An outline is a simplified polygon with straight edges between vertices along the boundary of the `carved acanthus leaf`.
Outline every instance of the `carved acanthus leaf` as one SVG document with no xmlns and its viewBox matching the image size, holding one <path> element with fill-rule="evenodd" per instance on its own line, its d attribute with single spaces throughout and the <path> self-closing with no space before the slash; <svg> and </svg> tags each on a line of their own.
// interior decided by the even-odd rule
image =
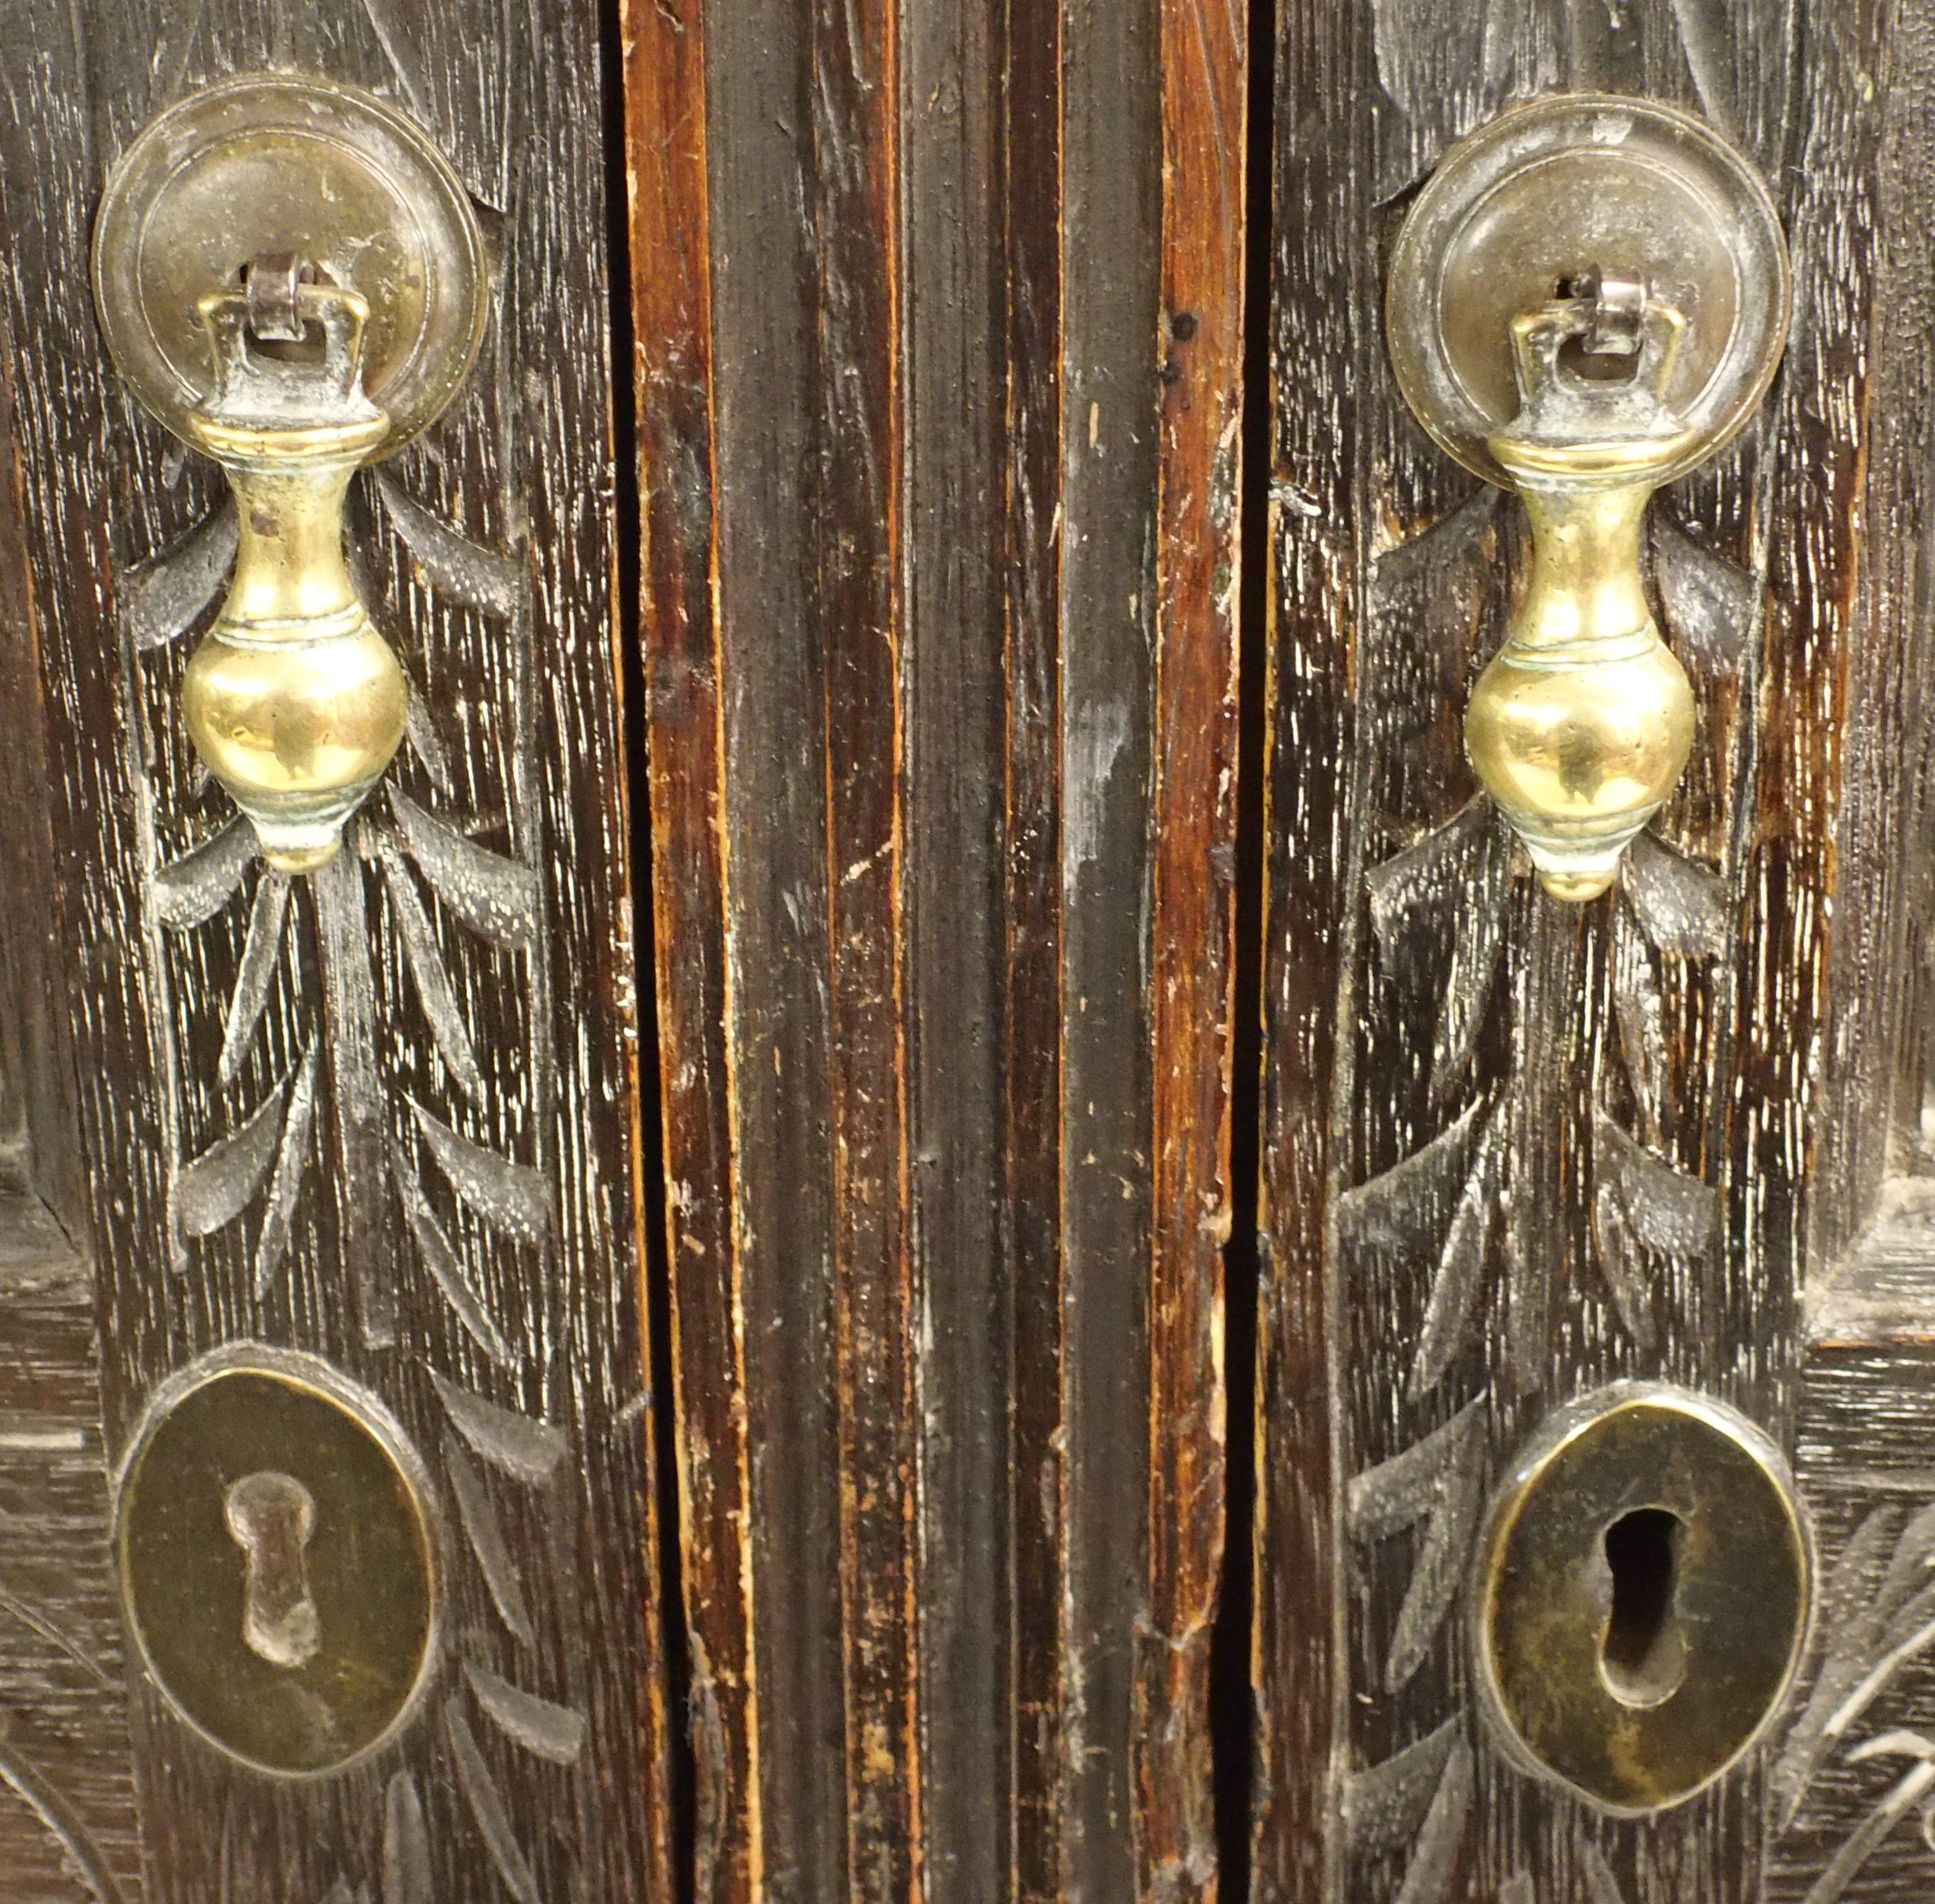
<svg viewBox="0 0 1935 1904">
<path fill-rule="evenodd" d="M 406 1770 L 394 1773 L 386 1789 L 382 1904 L 432 1904 L 432 1878 L 429 1835 L 421 1802 L 414 1779 Z"/>
<path fill-rule="evenodd" d="M 551 1213 L 548 1181 L 542 1171 L 515 1162 L 460 1137 L 414 1101 L 410 1107 L 418 1128 L 448 1182 L 465 1206 L 491 1229 L 515 1242 L 533 1245 L 542 1244 L 550 1235 Z"/>
<path fill-rule="evenodd" d="M 213 603 L 234 561 L 237 543 L 237 521 L 232 500 L 225 495 L 219 506 L 180 540 L 161 554 L 126 572 L 120 583 L 120 603 L 136 648 L 146 651 L 162 647 L 189 631 Z"/>
<path fill-rule="evenodd" d="M 1661 953 L 1693 960 L 1711 960 L 1722 957 L 1726 949 L 1730 923 L 1725 884 L 1717 873 L 1677 852 L 1649 830 L 1638 836 L 1629 848 L 1622 870 L 1622 888 L 1648 941 Z"/>
<path fill-rule="evenodd" d="M 466 1675 L 480 1706 L 506 1736 L 530 1753 L 562 1765 L 574 1763 L 582 1751 L 586 1735 L 586 1721 L 580 1712 L 533 1695 L 468 1661 L 465 1664 Z"/>
<path fill-rule="evenodd" d="M 1935 1741 L 1909 1731 L 1895 1730 L 1879 1734 L 1856 1745 L 1847 1755 L 1851 1763 L 1886 1758 L 1908 1758 L 1911 1766 L 1842 1843 L 1808 1893 L 1804 1904 L 1837 1904 L 1878 1848 L 1910 1813 L 1920 1813 L 1924 1839 L 1935 1849 Z"/>
<path fill-rule="evenodd" d="M 265 866 L 256 885 L 241 962 L 226 1019 L 217 1075 L 224 1084 L 232 1083 L 240 1074 L 249 1049 L 261 1020 L 283 944 L 291 887 L 288 875 Z"/>
<path fill-rule="evenodd" d="M 1819 1620 L 1822 1661 L 1807 1702 L 1789 1733 L 1769 1782 L 1778 1821 L 1783 1828 L 1792 1823 L 1819 1761 L 1848 1736 L 1903 1664 L 1935 1645 L 1935 1505 L 1924 1508 L 1901 1523 L 1901 1509 L 1890 1504 L 1873 1510 L 1855 1530 L 1823 1587 Z"/>
<path fill-rule="evenodd" d="M 258 1241 L 254 1268 L 254 1285 L 258 1299 L 266 1295 L 279 1273 L 285 1256 L 298 1197 L 309 1156 L 309 1141 L 319 1070 L 319 1049 L 312 1043 L 300 1062 L 284 1120 L 262 1230 Z"/>
<path fill-rule="evenodd" d="M 491 1316 L 453 1245 L 415 1185 L 401 1169 L 393 1169 L 393 1177 L 420 1257 L 461 1324 L 480 1347 L 501 1368 L 515 1368 L 519 1358 Z"/>
<path fill-rule="evenodd" d="M 238 816 L 210 839 L 156 872 L 154 882 L 157 914 L 163 926 L 177 931 L 189 930 L 205 922 L 229 902 L 240 888 L 246 869 L 255 856 L 256 842 L 252 827 Z"/>
<path fill-rule="evenodd" d="M 539 911 L 539 884 L 535 871 L 518 862 L 482 848 L 431 815 L 392 784 L 388 790 L 388 799 L 408 851 L 439 900 L 475 935 L 506 949 L 527 949 L 536 935 Z"/>
<path fill-rule="evenodd" d="M 535 1634 L 521 1582 L 510 1558 L 509 1547 L 485 1479 L 455 1436 L 446 1431 L 444 1439 L 445 1465 L 464 1530 L 494 1605 L 509 1631 L 527 1648 L 535 1646 Z"/>
<path fill-rule="evenodd" d="M 530 1486 L 542 1485 L 550 1481 L 567 1451 L 563 1434 L 551 1424 L 494 1404 L 461 1387 L 433 1370 L 432 1381 L 453 1425 L 478 1455 L 505 1473 Z"/>
<path fill-rule="evenodd" d="M 277 1153 L 289 1080 L 275 1087 L 240 1128 L 179 1168 L 171 1196 L 175 1234 L 180 1238 L 205 1237 L 225 1226 L 241 1214 L 263 1183 Z"/>
</svg>

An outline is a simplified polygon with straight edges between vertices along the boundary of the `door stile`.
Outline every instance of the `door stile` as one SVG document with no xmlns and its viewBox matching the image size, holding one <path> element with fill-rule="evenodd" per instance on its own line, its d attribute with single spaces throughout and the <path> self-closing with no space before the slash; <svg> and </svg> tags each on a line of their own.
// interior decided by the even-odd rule
<svg viewBox="0 0 1935 1904">
<path fill-rule="evenodd" d="M 703 22 L 705 54 L 639 12 L 631 99 L 635 273 L 671 279 L 638 295 L 648 599 L 660 950 L 690 1621 L 699 1646 L 744 1649 L 757 1697 L 704 1696 L 732 1738 L 694 1740 L 722 1802 L 702 1805 L 700 1872 L 720 1896 L 952 1895 L 1106 1900 L 1212 1883 L 1206 1661 L 1220 1537 L 1220 1307 L 1227 1023 L 1236 386 L 1240 348 L 1241 36 L 1129 0 L 1098 17 L 1058 8 L 809 13 L 771 3 Z M 702 110 L 705 211 L 693 211 L 698 137 L 667 158 L 664 128 Z M 709 337 L 684 261 L 702 243 L 711 270 Z M 1164 101 L 1173 159 L 1202 177 L 1164 198 Z M 1159 1559 L 1150 1549 L 1151 1513 L 1179 1517 Z M 1164 496 L 1185 559 L 1158 555 Z M 1194 326 L 1164 308 L 1165 257 Z M 726 1505 L 743 1461 L 744 1520 Z M 711 1011 L 725 1034 L 699 1058 Z"/>
<path fill-rule="evenodd" d="M 755 1607 L 744 1296 L 740 1261 L 729 1029 L 735 1015 L 725 932 L 729 909 L 723 780 L 723 671 L 720 615 L 705 15 L 629 2 L 621 13 L 631 256 L 651 263 L 631 274 L 643 571 L 640 606 L 644 663 L 657 1035 L 679 1509 L 678 1529 L 689 1661 L 686 1732 L 693 1768 L 692 1895 L 702 1900 L 749 1899 L 762 1893 L 759 1698 L 753 1643 Z"/>
<path fill-rule="evenodd" d="M 1061 499 L 1064 416 L 1063 122 L 1064 9 L 1008 2 L 1003 8 L 1003 265 L 1006 295 L 1003 486 L 1005 590 L 1002 666 L 1004 990 L 1002 1020 L 1004 1223 L 1013 1321 L 1010 1526 L 1013 1667 L 1011 1889 L 1016 1904 L 1055 1904 L 1063 1896 L 1067 1764 L 1066 1449 L 1062 1425 L 1068 1346 L 1064 1301 L 1063 921 L 1061 645 L 1065 525 Z"/>
<path fill-rule="evenodd" d="M 1226 1462 L 1224 1250 L 1231 1232 L 1230 1168 L 1236 878 L 1238 627 L 1242 522 L 1249 29 L 1247 8 L 1163 0 L 1160 33 L 1162 82 L 1162 316 L 1166 333 L 1159 443 L 1152 789 L 1153 1241 L 1150 1302 L 1150 1603 L 1138 1666 L 1134 1727 L 1141 1895 L 1181 1900 L 1218 1895 L 1209 1665 L 1224 1561 Z"/>
</svg>

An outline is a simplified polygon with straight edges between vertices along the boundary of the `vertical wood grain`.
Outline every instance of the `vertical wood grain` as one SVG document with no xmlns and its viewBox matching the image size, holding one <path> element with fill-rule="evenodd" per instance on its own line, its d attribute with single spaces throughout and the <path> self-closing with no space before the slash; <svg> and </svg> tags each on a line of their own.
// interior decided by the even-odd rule
<svg viewBox="0 0 1935 1904">
<path fill-rule="evenodd" d="M 1063 1535 L 1066 1477 L 1062 1405 L 1067 1346 L 1062 1295 L 1062 960 L 1060 630 L 1064 520 L 1058 491 L 1063 438 L 1061 201 L 1040 183 L 1062 171 L 1063 10 L 1052 6 L 1008 9 L 1004 81 L 1003 245 L 1008 300 L 1005 400 L 1004 730 L 1005 1211 L 1014 1343 L 1011 1380 L 1013 1782 L 1011 1895 L 1019 1904 L 1049 1904 L 1062 1896 L 1067 1680 L 1062 1669 L 1067 1618 Z"/>
<path fill-rule="evenodd" d="M 1872 31 L 1837 9 L 1509 5 L 1449 11 L 1370 0 L 1345 9 L 1286 5 L 1279 12 L 1269 849 L 1257 1658 L 1265 1711 L 1256 1840 L 1257 1896 L 1444 1899 L 1584 1887 L 1626 1896 L 1749 1896 L 1756 1882 L 1762 1788 L 1752 1763 L 1692 1804 L 1637 1826 L 1598 1820 L 1520 1778 L 1472 1720 L 1459 1583 L 1498 1466 L 1554 1406 L 1617 1377 L 1661 1377 L 1712 1390 L 1783 1435 L 1798 1355 L 1796 1324 L 1840 778 L 1837 677 L 1861 585 L 1856 471 L 1867 445 L 1859 368 L 1870 295 L 1864 264 L 1837 248 L 1866 222 L 1875 116 L 1843 50 Z M 1769 177 L 1795 243 L 1801 295 L 1795 349 L 1753 433 L 1654 507 L 1651 579 L 1702 708 L 1696 763 L 1614 900 L 1578 914 L 1538 895 L 1475 790 L 1458 738 L 1469 681 L 1502 631 L 1524 548 L 1516 506 L 1474 485 L 1422 442 L 1392 385 L 1379 325 L 1382 255 L 1409 195 L 1451 140 L 1517 99 L 1549 89 L 1628 90 L 1704 113 Z M 1427 1451 L 1438 1477 L 1395 1538 L 1378 1502 Z M 1685 1216 L 1635 1254 L 1629 1206 L 1657 1195 Z"/>
<path fill-rule="evenodd" d="M 0 694 L 14 714 L 0 761 L 0 888 L 12 896 L 0 923 L 0 1192 L 32 1190 L 56 1210 L 71 1234 L 80 1235 L 86 1220 L 71 1030 L 59 1005 L 59 938 L 44 717 L 39 686 L 41 621 L 26 552 L 23 476 L 17 454 L 10 454 L 0 476 Z M 0 329 L 0 446 L 16 443 L 8 334 Z"/>
<path fill-rule="evenodd" d="M 1134 1707 L 1142 1895 L 1182 1900 L 1218 1895 L 1208 1668 L 1223 1559 L 1225 1504 L 1223 1252 L 1230 1231 L 1229 1171 L 1234 925 L 1237 649 L 1248 83 L 1244 11 L 1201 0 L 1169 0 L 1161 11 L 1164 360 L 1155 573 L 1157 646 L 1152 764 L 1154 1114 L 1149 1497 L 1151 1600 Z"/>
<path fill-rule="evenodd" d="M 368 1895 L 669 1895 L 665 1716 L 657 1654 L 629 877 L 614 623 L 599 38 L 596 10 L 156 3 L 14 9 L 0 26 L 0 211 L 9 239 L 4 289 L 58 862 L 63 1008 L 74 1029 L 101 1351 L 101 1463 L 113 1464 L 154 1387 L 202 1352 L 240 1340 L 303 1348 L 376 1392 L 423 1454 L 443 1513 L 451 1652 L 396 1745 L 332 1779 L 290 1785 L 241 1771 L 191 1736 L 138 1672 L 127 1691 L 148 1898 Z M 199 784 L 174 712 L 181 656 L 222 579 L 219 479 L 136 413 L 104 358 L 87 294 L 87 234 L 109 164 L 152 114 L 212 80 L 276 63 L 378 91 L 421 121 L 478 200 L 501 264 L 497 321 L 472 384 L 438 428 L 360 488 L 351 527 L 375 611 L 415 682 L 420 734 L 330 872 L 265 909 L 243 857 L 203 919 L 168 911 L 183 857 L 223 836 L 226 800 Z M 274 1215 L 260 1198 L 205 1237 L 177 1230 L 171 1204 L 196 1160 L 279 1093 L 290 1105 L 291 1224 L 273 1274 L 256 1275 L 252 1250 Z M 221 1062 L 251 908 L 286 929 L 256 1020 Z M 548 1733 L 493 1713 L 479 1672 L 544 1701 Z M 499 911 L 422 871 L 442 856 L 488 880 Z M 379 1305 L 360 1310 L 354 1291 L 380 1266 Z"/>
<path fill-rule="evenodd" d="M 723 691 L 717 567 L 705 23 L 702 11 L 628 4 L 622 15 L 631 246 L 644 266 L 631 274 L 639 437 L 633 473 L 641 497 L 641 621 L 645 645 L 658 1041 L 672 1322 L 681 1555 L 692 1680 L 685 1723 L 694 1767 L 693 1893 L 699 1900 L 750 1899 L 761 1889 L 758 1703 L 753 1651 L 753 1590 L 744 1314 L 737 1228 L 723 802 Z"/>
<path fill-rule="evenodd" d="M 840 1525 L 844 1657 L 849 1889 L 856 1900 L 919 1899 L 923 1894 L 919 1815 L 918 1648 L 913 1536 L 917 1515 L 915 1336 L 907 1126 L 902 536 L 904 524 L 900 282 L 899 22 L 893 9 L 817 0 L 811 11 L 808 81 L 814 153 L 805 209 L 815 275 L 815 408 L 804 475 L 814 524 L 814 606 L 826 736 L 828 935 L 835 1351 L 841 1440 Z"/>
<path fill-rule="evenodd" d="M 723 1735 L 693 1742 L 750 1787 L 702 1822 L 701 1866 L 717 1896 L 1105 1899 L 1210 1893 L 1207 1646 L 1220 1555 L 1220 1258 L 1225 1186 L 1236 417 L 1241 347 L 1242 20 L 1116 0 L 1103 8 L 760 5 L 634 19 L 634 272 L 638 295 L 655 769 L 665 1073 L 681 1378 L 689 1621 L 705 1646 L 744 1644 L 756 1696 L 718 1706 Z M 748 1479 L 743 1525 L 716 1476 L 737 1450 Z"/>
<path fill-rule="evenodd" d="M 1022 1490 L 1011 1456 L 1010 1393 L 1017 1343 L 1004 1215 L 1004 749 L 1005 274 L 1001 243 L 1003 7 L 998 0 L 903 11 L 901 31 L 901 376 L 904 406 L 904 910 L 910 1241 L 916 1289 L 921 1864 L 929 1899 L 1006 1896 L 1014 1843 L 1010 1795 L 1015 1788 L 1013 1510 Z M 976 209 L 963 205 L 968 180 L 980 182 Z"/>
</svg>

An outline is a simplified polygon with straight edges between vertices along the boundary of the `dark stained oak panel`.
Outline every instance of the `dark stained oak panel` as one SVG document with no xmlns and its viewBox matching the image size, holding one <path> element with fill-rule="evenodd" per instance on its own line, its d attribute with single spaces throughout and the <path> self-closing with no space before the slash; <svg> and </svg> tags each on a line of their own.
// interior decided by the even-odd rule
<svg viewBox="0 0 1935 1904">
<path fill-rule="evenodd" d="M 1800 1452 L 1832 1559 L 1860 1503 L 1858 1405 L 1828 1403 L 1861 1364 L 1879 1423 L 1920 1377 L 1901 1348 L 1807 1349 L 1802 1298 L 1836 1270 L 1914 1147 L 1926 1061 L 1915 1023 L 1921 935 L 1925 558 L 1916 536 L 1930 404 L 1925 333 L 1927 21 L 1919 5 L 1468 5 L 1286 3 L 1279 8 L 1275 192 L 1270 651 L 1257 1652 L 1260 1722 L 1253 1894 L 1260 1899 L 1752 1899 L 1767 1859 L 1795 1898 L 1840 1895 L 1834 1833 L 1783 1839 L 1777 1741 L 1688 1805 L 1640 1822 L 1604 1818 L 1514 1770 L 1476 1713 L 1466 1634 L 1470 1556 L 1500 1466 L 1555 1407 L 1617 1377 L 1668 1379 L 1724 1397 Z M 1540 895 L 1464 761 L 1459 726 L 1472 678 L 1501 635 L 1526 553 L 1517 505 L 1475 484 L 1421 439 L 1394 391 L 1381 328 L 1383 261 L 1409 194 L 1453 139 L 1521 98 L 1584 89 L 1644 94 L 1703 115 L 1758 163 L 1793 241 L 1799 296 L 1786 363 L 1754 427 L 1714 466 L 1655 504 L 1647 558 L 1662 620 L 1693 679 L 1701 727 L 1689 774 L 1608 899 L 1575 912 Z"/>
<path fill-rule="evenodd" d="M 598 9 L 155 0 L 154 5 L 18 6 L 0 21 L 0 193 L 11 467 L 8 683 L 43 727 L 57 1005 L 78 1096 L 79 1169 L 55 1156 L 46 1194 L 74 1221 L 92 1272 L 89 1327 L 62 1352 L 98 1371 L 89 1440 L 104 1540 L 107 1474 L 159 1384 L 217 1347 L 252 1343 L 316 1353 L 374 1394 L 401 1424 L 428 1470 L 446 1591 L 441 1646 L 427 1694 L 397 1739 L 334 1779 L 293 1784 L 244 1771 L 191 1735 L 105 1627 L 85 1654 L 116 1681 L 122 1730 L 75 1804 L 88 1820 L 125 1777 L 140 1802 L 101 1827 L 105 1858 L 132 1895 L 165 1899 L 670 1896 L 643 1276 L 636 998 L 617 663 Z M 478 200 L 499 264 L 495 322 L 472 382 L 439 427 L 357 488 L 350 530 L 371 600 L 414 682 L 418 712 L 406 752 L 329 868 L 293 883 L 267 872 L 187 756 L 174 706 L 182 662 L 219 594 L 234 539 L 219 479 L 137 413 L 104 360 L 87 292 L 89 227 L 109 165 L 150 116 L 204 83 L 271 66 L 373 88 L 423 123 Z M 73 1601 L 51 1618 L 105 1619 L 77 1559 Z"/>
<path fill-rule="evenodd" d="M 1121 0 L 1096 8 L 757 5 L 630 10 L 626 32 L 659 987 L 693 1700 L 698 1894 L 714 1899 L 1183 1899 L 1215 1895 L 1208 1661 L 1221 1542 L 1221 1260 L 1227 1215 L 1244 83 L 1242 11 Z"/>
</svg>

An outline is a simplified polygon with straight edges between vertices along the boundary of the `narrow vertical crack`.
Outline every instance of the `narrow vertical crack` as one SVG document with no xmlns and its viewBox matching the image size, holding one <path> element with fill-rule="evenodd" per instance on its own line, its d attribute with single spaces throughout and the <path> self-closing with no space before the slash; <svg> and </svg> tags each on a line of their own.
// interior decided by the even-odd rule
<svg viewBox="0 0 1935 1904">
<path fill-rule="evenodd" d="M 658 1595 L 666 1706 L 667 1776 L 675 1899 L 686 1904 L 696 1893 L 696 1765 L 688 1709 L 692 1685 L 690 1640 L 685 1600 L 672 1349 L 672 1296 L 667 1234 L 654 919 L 647 686 L 642 618 L 642 510 L 645 470 L 635 388 L 636 349 L 632 316 L 624 36 L 620 0 L 603 0 L 599 20 L 611 373 L 611 410 L 617 584 L 614 625 L 623 700 L 623 770 L 628 777 L 629 845 L 639 1054 L 639 1116 L 644 1162 L 639 1232 L 645 1256 L 641 1324 L 646 1336 L 652 1481 L 656 1504 Z"/>
<path fill-rule="evenodd" d="M 1233 1226 L 1225 1257 L 1227 1406 L 1225 1570 L 1211 1655 L 1212 1751 L 1222 1904 L 1246 1904 L 1251 1893 L 1251 1818 L 1254 1795 L 1256 1700 L 1251 1670 L 1255 1603 L 1256 1369 L 1258 1306 L 1263 1256 L 1260 1229 L 1263 931 L 1266 855 L 1263 834 L 1268 606 L 1272 573 L 1269 512 L 1273 441 L 1271 333 L 1276 8 L 1259 0 L 1249 14 L 1246 167 L 1248 181 L 1244 307 L 1245 344 L 1239 610 L 1239 773 L 1231 1154 Z"/>
</svg>

